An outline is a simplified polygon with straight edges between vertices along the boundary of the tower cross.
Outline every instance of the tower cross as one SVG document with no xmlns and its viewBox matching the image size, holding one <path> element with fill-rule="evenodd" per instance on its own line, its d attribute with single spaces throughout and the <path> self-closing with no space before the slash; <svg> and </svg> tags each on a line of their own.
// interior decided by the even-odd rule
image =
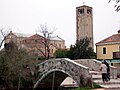
<svg viewBox="0 0 120 90">
<path fill-rule="evenodd" d="M 83 2 L 83 5 L 85 5 L 85 2 Z"/>
</svg>

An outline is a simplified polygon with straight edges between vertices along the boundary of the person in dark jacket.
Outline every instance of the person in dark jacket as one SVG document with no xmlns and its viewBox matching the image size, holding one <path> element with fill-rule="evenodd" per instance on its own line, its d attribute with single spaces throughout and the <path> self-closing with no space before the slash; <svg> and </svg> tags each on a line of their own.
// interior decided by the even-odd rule
<svg viewBox="0 0 120 90">
<path fill-rule="evenodd" d="M 102 63 L 100 66 L 100 70 L 102 74 L 102 78 L 103 82 L 104 83 L 108 81 L 107 78 L 107 67 L 104 62 L 103 60 Z"/>
<path fill-rule="evenodd" d="M 104 63 L 107 67 L 107 73 L 106 77 L 109 82 L 110 78 L 110 67 L 106 60 L 104 60 Z"/>
</svg>

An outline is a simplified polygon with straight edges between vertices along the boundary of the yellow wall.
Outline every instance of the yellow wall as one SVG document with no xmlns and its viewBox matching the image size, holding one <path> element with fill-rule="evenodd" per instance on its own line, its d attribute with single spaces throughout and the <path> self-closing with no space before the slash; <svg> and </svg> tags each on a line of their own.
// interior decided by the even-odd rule
<svg viewBox="0 0 120 90">
<path fill-rule="evenodd" d="M 96 45 L 96 49 L 97 59 L 113 59 L 113 52 L 118 52 L 119 50 L 119 48 L 120 44 L 113 44 L 109 45 Z M 103 54 L 103 50 L 104 46 L 106 49 L 106 54 Z"/>
</svg>

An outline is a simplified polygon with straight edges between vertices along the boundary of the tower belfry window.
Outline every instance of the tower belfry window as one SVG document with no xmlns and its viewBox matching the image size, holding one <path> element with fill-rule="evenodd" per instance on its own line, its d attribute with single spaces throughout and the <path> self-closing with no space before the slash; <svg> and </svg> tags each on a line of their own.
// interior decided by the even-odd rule
<svg viewBox="0 0 120 90">
<path fill-rule="evenodd" d="M 80 14 L 84 14 L 84 9 L 80 9 L 78 10 Z"/>
<path fill-rule="evenodd" d="M 91 9 L 87 9 L 87 13 L 90 14 L 92 13 Z"/>
</svg>

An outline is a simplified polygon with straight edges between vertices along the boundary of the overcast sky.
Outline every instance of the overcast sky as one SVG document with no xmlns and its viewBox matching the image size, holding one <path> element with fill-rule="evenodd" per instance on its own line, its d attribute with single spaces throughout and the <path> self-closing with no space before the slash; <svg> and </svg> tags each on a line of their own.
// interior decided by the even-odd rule
<svg viewBox="0 0 120 90">
<path fill-rule="evenodd" d="M 57 28 L 54 32 L 53 36 L 54 35 L 57 35 L 64 39 L 65 40 L 65 44 L 68 48 L 71 44 L 75 44 L 76 38 L 76 7 L 83 5 L 83 3 L 84 1 L 86 6 L 87 5 L 93 7 L 93 24 L 94 40 L 94 44 L 113 34 L 116 34 L 117 32 L 120 28 L 120 12 L 116 12 L 114 8 L 114 6 L 115 2 L 113 1 L 110 3 L 107 2 L 110 0 L 0 0 L 0 28 L 12 28 L 13 33 L 14 32 L 21 33 L 32 34 L 39 33 L 38 30 L 38 26 L 39 28 L 40 24 L 44 24 L 47 23 L 47 26 L 51 28 Z"/>
</svg>

